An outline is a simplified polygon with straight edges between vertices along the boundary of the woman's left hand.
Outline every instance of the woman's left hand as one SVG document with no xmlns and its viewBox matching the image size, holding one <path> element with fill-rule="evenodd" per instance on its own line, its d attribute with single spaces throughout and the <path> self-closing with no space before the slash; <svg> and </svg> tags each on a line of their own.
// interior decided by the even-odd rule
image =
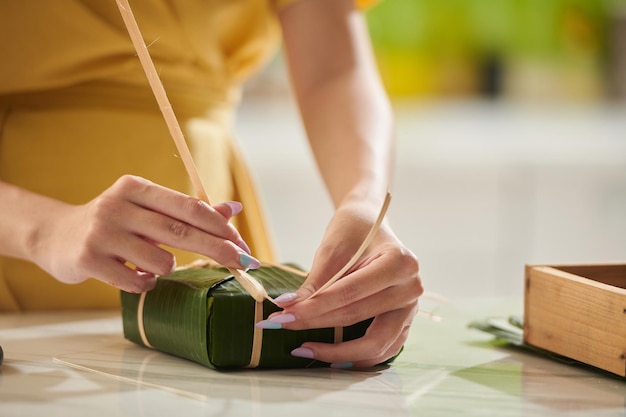
<svg viewBox="0 0 626 417">
<path fill-rule="evenodd" d="M 307 342 L 293 352 L 294 356 L 306 357 L 330 363 L 337 367 L 370 367 L 388 360 L 398 353 L 407 339 L 411 324 L 418 311 L 418 298 L 423 292 L 418 262 L 414 254 L 404 246 L 387 226 L 381 227 L 366 251 L 352 268 L 340 279 L 313 298 L 307 299 L 348 262 L 363 241 L 373 222 L 371 213 L 360 213 L 357 209 L 344 207 L 339 209 L 333 217 L 315 257 L 311 271 L 306 281 L 296 293 L 283 295 L 276 301 L 285 309 L 261 323 L 260 327 L 296 330 L 342 326 L 349 326 L 367 319 L 374 318 L 365 335 L 358 339 L 337 344 Z"/>
<path fill-rule="evenodd" d="M 308 298 L 346 264 L 358 249 L 374 223 L 379 206 L 374 207 L 389 185 L 393 158 L 393 112 L 376 69 L 374 54 L 369 41 L 366 20 L 356 8 L 354 0 L 318 0 L 294 2 L 279 12 L 292 83 L 312 151 L 327 189 L 337 210 L 330 223 L 315 257 L 307 280 L 295 294 L 285 294 L 278 298 L 278 304 L 285 309 L 257 325 L 268 328 L 303 329 L 348 326 L 373 317 L 372 322 L 364 336 L 355 340 L 334 344 L 306 342 L 291 355 L 315 359 L 339 366 L 368 367 L 381 363 L 397 354 L 406 340 L 418 306 L 418 297 L 423 293 L 416 256 L 400 242 L 388 225 L 384 224 L 357 263 L 338 280 L 312 298 Z"/>
</svg>

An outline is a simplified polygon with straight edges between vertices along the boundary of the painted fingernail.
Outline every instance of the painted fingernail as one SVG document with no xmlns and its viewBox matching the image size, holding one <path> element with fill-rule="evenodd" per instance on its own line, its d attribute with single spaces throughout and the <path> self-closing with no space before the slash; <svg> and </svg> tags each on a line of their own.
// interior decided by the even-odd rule
<svg viewBox="0 0 626 417">
<path fill-rule="evenodd" d="M 241 265 L 245 268 L 248 269 L 255 269 L 259 268 L 260 264 L 258 260 L 251 256 L 246 253 L 242 253 L 239 260 Z"/>
<path fill-rule="evenodd" d="M 281 295 L 277 297 L 276 297 L 274 301 L 278 303 L 285 303 L 293 301 L 298 298 L 298 294 L 296 293 L 285 293 Z"/>
<path fill-rule="evenodd" d="M 243 206 L 240 202 L 230 201 L 225 203 L 231 210 L 231 216 L 234 216 L 241 212 L 243 208 Z"/>
<path fill-rule="evenodd" d="M 257 322 L 255 325 L 256 328 L 273 330 L 282 329 L 282 324 L 278 323 L 275 323 L 268 320 L 262 320 L 264 321 Z"/>
<path fill-rule="evenodd" d="M 338 369 L 345 369 L 354 367 L 352 362 L 340 362 L 338 363 L 334 363 L 330 365 L 331 368 Z"/>
<path fill-rule="evenodd" d="M 244 240 L 240 240 L 238 244 L 238 246 L 244 250 L 247 254 L 251 255 L 251 251 L 249 247 L 245 241 Z"/>
<path fill-rule="evenodd" d="M 268 319 L 271 323 L 280 323 L 278 324 L 289 323 L 294 322 L 296 319 L 294 315 L 289 313 L 285 313 L 287 314 L 282 314 L 272 317 Z"/>
<path fill-rule="evenodd" d="M 311 349 L 299 347 L 291 351 L 291 355 L 297 357 L 311 359 L 315 359 L 315 357 L 314 353 Z"/>
</svg>

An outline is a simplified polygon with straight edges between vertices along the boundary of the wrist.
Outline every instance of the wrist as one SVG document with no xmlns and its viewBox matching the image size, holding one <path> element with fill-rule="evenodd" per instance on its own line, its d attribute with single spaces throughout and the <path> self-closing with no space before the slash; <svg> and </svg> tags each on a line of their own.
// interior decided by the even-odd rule
<svg viewBox="0 0 626 417">
<path fill-rule="evenodd" d="M 343 196 L 337 205 L 337 209 L 342 208 L 350 208 L 369 212 L 378 213 L 385 200 L 388 191 L 387 184 L 373 184 L 372 182 L 368 182 L 361 185 L 358 185 L 353 188 Z"/>
<path fill-rule="evenodd" d="M 32 261 L 36 261 L 38 250 L 40 246 L 41 237 L 45 234 L 46 226 L 54 212 L 58 211 L 58 205 L 65 204 L 52 199 L 3 182 L 0 186 L 0 194 L 3 200 L 0 204 L 0 211 L 4 220 L 0 220 L 0 253 L 13 257 Z"/>
</svg>

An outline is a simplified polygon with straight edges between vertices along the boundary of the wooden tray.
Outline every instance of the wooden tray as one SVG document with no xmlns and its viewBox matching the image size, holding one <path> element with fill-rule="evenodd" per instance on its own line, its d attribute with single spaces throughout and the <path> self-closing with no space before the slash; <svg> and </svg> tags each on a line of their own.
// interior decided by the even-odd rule
<svg viewBox="0 0 626 417">
<path fill-rule="evenodd" d="M 590 264 L 586 265 L 527 265 L 525 271 L 524 328 L 524 342 L 624 377 L 626 377 L 626 264 Z"/>
</svg>

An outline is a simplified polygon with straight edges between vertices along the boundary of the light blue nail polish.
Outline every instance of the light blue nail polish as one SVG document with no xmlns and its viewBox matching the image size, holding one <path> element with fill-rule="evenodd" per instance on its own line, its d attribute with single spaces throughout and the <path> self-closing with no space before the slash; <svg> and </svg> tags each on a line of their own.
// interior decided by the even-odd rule
<svg viewBox="0 0 626 417">
<path fill-rule="evenodd" d="M 296 293 L 285 293 L 281 295 L 277 297 L 276 297 L 274 301 L 278 303 L 285 303 L 293 301 L 298 298 L 298 294 Z"/>
<path fill-rule="evenodd" d="M 287 314 L 281 314 L 268 319 L 271 323 L 279 323 L 281 324 L 294 322 L 296 319 L 294 315 L 289 313 L 285 313 Z"/>
<path fill-rule="evenodd" d="M 354 367 L 352 362 L 340 362 L 338 363 L 334 363 L 330 365 L 331 368 L 338 369 L 346 369 Z"/>
<path fill-rule="evenodd" d="M 241 253 L 240 256 L 240 263 L 244 268 L 249 269 L 255 269 L 259 268 L 260 264 L 258 260 L 251 256 L 246 253 Z"/>
<path fill-rule="evenodd" d="M 314 352 L 310 349 L 300 347 L 293 350 L 292 350 L 290 354 L 295 357 L 297 357 L 309 359 L 315 359 L 315 357 Z"/>
<path fill-rule="evenodd" d="M 268 320 L 264 320 L 255 324 L 256 329 L 257 328 L 273 330 L 282 329 L 282 324 L 278 323 L 275 323 Z"/>
</svg>

